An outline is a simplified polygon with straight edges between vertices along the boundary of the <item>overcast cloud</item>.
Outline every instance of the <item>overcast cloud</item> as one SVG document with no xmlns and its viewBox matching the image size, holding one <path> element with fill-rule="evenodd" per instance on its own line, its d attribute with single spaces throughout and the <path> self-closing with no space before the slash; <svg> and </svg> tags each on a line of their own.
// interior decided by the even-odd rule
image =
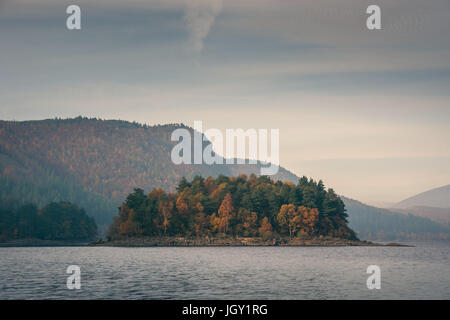
<svg viewBox="0 0 450 320">
<path fill-rule="evenodd" d="M 76 2 L 82 8 L 82 31 L 68 31 L 65 27 L 65 8 L 74 1 L 48 0 L 2 0 L 0 6 L 0 118 L 21 120 L 76 116 L 80 115 L 141 121 L 151 124 L 181 122 L 192 125 L 194 120 L 204 120 L 204 127 L 231 128 L 280 128 L 281 164 L 297 174 L 321 178 L 340 193 L 367 202 L 393 202 L 427 189 L 450 183 L 450 104 L 450 2 L 446 0 L 420 0 L 377 1 L 382 11 L 382 31 L 370 31 L 365 28 L 366 10 L 371 1 L 344 0 L 340 1 L 324 0 L 285 1 L 265 0 L 183 0 L 159 1 L 80 0 Z"/>
</svg>

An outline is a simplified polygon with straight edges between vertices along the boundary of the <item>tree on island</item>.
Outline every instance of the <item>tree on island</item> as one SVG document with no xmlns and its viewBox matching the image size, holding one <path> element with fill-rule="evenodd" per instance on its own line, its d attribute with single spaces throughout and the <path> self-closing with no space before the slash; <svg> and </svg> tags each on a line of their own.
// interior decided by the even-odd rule
<svg viewBox="0 0 450 320">
<path fill-rule="evenodd" d="M 230 221 L 233 217 L 234 213 L 234 207 L 233 209 L 231 194 L 227 193 L 219 208 L 218 212 L 220 220 L 219 229 L 220 231 L 224 233 L 228 233 L 230 222 Z"/>
</svg>

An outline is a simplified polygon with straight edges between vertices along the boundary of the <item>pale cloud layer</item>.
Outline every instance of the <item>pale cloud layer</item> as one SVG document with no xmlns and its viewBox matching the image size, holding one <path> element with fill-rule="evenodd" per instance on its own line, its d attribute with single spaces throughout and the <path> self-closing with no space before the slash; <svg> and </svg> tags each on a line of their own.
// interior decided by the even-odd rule
<svg viewBox="0 0 450 320">
<path fill-rule="evenodd" d="M 421 1 L 417 0 L 377 1 L 382 10 L 382 31 L 368 31 L 365 27 L 365 10 L 371 1 L 349 0 L 336 1 L 330 0 L 279 1 L 271 0 L 193 0 L 121 1 L 117 0 L 77 1 L 82 10 L 82 31 L 70 32 L 65 29 L 65 8 L 74 1 L 50 0 L 10 0 L 0 2 L 0 118 L 22 120 L 84 115 L 144 122 L 151 124 L 181 122 L 192 125 L 194 120 L 203 120 L 205 128 L 280 128 L 281 164 L 297 174 L 321 178 L 339 193 L 368 202 L 393 202 L 430 188 L 450 183 L 450 107 L 449 103 L 450 83 L 450 2 L 446 0 Z"/>
</svg>

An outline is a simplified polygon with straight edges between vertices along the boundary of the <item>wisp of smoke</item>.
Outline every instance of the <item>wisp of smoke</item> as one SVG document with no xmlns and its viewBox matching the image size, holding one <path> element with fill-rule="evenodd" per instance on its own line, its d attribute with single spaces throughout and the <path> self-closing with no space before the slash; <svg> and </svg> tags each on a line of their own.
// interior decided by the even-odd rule
<svg viewBox="0 0 450 320">
<path fill-rule="evenodd" d="M 193 51 L 198 52 L 202 51 L 203 47 L 203 42 L 210 30 L 217 16 L 220 12 L 222 8 L 222 0 L 187 0 L 187 7 L 184 18 L 186 23 L 189 35 L 191 47 Z"/>
</svg>

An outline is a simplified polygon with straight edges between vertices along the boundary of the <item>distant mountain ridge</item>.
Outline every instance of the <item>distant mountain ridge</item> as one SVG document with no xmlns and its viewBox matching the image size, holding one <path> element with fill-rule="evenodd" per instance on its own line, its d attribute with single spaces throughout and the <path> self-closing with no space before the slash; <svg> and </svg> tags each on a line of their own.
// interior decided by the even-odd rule
<svg viewBox="0 0 450 320">
<path fill-rule="evenodd" d="M 391 211 L 398 212 L 404 214 L 411 214 L 422 217 L 428 218 L 445 226 L 450 226 L 450 185 L 435 188 L 421 193 L 406 199 L 392 206 Z"/>
<path fill-rule="evenodd" d="M 394 205 L 393 207 L 403 209 L 422 206 L 423 207 L 450 208 L 450 185 L 446 185 L 441 187 L 435 188 L 408 198 Z"/>
</svg>

